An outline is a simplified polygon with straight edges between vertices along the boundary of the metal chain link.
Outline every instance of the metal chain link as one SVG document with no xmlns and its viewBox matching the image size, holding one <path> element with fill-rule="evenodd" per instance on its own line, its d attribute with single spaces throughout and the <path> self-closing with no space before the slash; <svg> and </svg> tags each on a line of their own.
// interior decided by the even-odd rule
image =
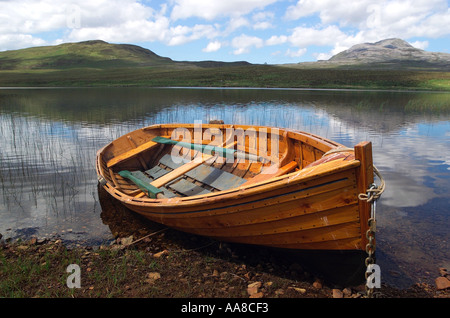
<svg viewBox="0 0 450 318">
<path fill-rule="evenodd" d="M 368 240 L 368 244 L 366 244 L 366 251 L 368 255 L 365 260 L 365 266 L 367 267 L 372 264 L 375 264 L 375 256 L 374 256 L 376 248 L 375 239 L 376 226 L 376 222 L 374 218 L 370 218 L 368 221 L 369 228 L 366 232 L 366 237 Z M 370 274 L 371 274 L 367 269 L 365 273 L 366 283 L 365 288 L 367 297 L 372 298 L 374 293 L 374 292 L 373 288 L 369 288 L 367 283 L 367 279 L 368 279 Z"/>
<path fill-rule="evenodd" d="M 376 244 L 375 240 L 376 226 L 376 200 L 379 198 L 373 198 L 372 194 L 378 187 L 374 182 L 370 187 L 367 192 L 369 199 L 370 200 L 366 200 L 371 203 L 371 213 L 370 217 L 368 221 L 368 229 L 366 232 L 366 237 L 368 241 L 366 245 L 366 252 L 368 256 L 365 260 L 365 266 L 367 267 L 372 264 L 375 264 L 375 256 Z M 367 282 L 368 277 L 371 273 L 367 269 L 365 274 L 366 282 L 365 288 L 367 297 L 371 299 L 374 295 L 374 291 L 373 288 L 369 288 Z"/>
</svg>

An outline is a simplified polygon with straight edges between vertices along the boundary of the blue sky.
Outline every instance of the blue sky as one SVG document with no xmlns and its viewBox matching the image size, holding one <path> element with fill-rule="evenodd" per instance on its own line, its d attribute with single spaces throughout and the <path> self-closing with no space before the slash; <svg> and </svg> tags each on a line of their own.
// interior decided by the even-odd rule
<svg viewBox="0 0 450 318">
<path fill-rule="evenodd" d="M 447 0 L 241 0 L 74 0 L 42 1 L 20 0 L 0 0 L 0 51 L 71 42 L 99 39 L 112 43 L 136 44 L 149 49 L 159 55 L 179 61 L 187 60 L 246 61 L 253 63 L 284 64 L 326 59 L 358 43 L 373 42 L 388 38 L 402 38 L 414 46 L 429 51 L 450 53 L 450 8 Z"/>
</svg>

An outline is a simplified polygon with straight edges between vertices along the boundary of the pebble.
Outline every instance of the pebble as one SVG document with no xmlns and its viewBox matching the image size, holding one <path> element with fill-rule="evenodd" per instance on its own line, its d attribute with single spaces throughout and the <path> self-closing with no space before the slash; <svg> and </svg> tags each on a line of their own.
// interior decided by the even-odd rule
<svg viewBox="0 0 450 318">
<path fill-rule="evenodd" d="M 306 289 L 302 288 L 294 287 L 289 287 L 289 288 L 294 290 L 302 294 L 305 294 L 306 293 Z"/>
<path fill-rule="evenodd" d="M 352 295 L 352 290 L 349 288 L 344 288 L 342 291 L 344 296 L 349 297 Z"/>
<path fill-rule="evenodd" d="M 344 296 L 343 292 L 339 289 L 333 289 L 332 292 L 332 297 L 335 298 L 343 298 Z"/>
<path fill-rule="evenodd" d="M 446 277 L 441 276 L 437 278 L 436 278 L 435 282 L 437 290 L 443 290 L 449 288 L 450 288 L 450 280 Z"/>
<path fill-rule="evenodd" d="M 168 254 L 169 254 L 168 250 L 163 250 L 163 251 L 153 254 L 153 257 L 158 258 L 162 257 L 160 256 L 164 256 Z"/>
<path fill-rule="evenodd" d="M 440 266 L 439 271 L 440 276 L 435 279 L 435 283 L 437 291 L 438 290 L 444 290 L 448 288 L 450 288 L 450 281 L 448 278 L 448 273 L 446 268 L 441 267 Z"/>
<path fill-rule="evenodd" d="M 263 285 L 262 284 L 261 282 L 256 282 L 249 284 L 247 287 L 247 291 L 250 296 L 250 297 L 258 293 L 259 292 L 259 288 Z"/>
<path fill-rule="evenodd" d="M 322 282 L 318 279 L 316 279 L 313 284 L 313 287 L 319 289 L 321 289 L 323 285 L 322 286 Z"/>
<path fill-rule="evenodd" d="M 161 278 L 161 277 L 160 273 L 156 272 L 151 272 L 147 274 L 147 279 L 145 281 L 148 283 L 153 283 L 157 280 Z"/>
</svg>

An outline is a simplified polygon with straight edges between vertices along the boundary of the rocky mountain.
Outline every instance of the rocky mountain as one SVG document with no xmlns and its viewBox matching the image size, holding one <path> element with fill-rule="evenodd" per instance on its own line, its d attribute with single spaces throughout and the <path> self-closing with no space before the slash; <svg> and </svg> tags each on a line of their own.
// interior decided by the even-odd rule
<svg viewBox="0 0 450 318">
<path fill-rule="evenodd" d="M 450 54 L 446 53 L 429 52 L 414 47 L 405 41 L 397 38 L 383 40 L 375 43 L 370 43 L 358 44 L 330 58 L 326 63 L 336 65 L 368 66 L 386 68 L 420 68 L 443 69 L 450 70 Z"/>
</svg>

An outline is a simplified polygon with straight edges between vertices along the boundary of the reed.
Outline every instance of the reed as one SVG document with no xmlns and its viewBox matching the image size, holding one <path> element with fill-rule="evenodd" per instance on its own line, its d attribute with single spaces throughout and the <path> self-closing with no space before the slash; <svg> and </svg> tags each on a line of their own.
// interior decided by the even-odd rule
<svg viewBox="0 0 450 318">
<path fill-rule="evenodd" d="M 34 209 L 39 210 L 44 208 L 46 214 L 53 215 L 63 214 L 69 215 L 77 210 L 79 202 L 83 202 L 93 194 L 86 185 L 93 185 L 94 171 L 91 163 L 95 155 L 95 150 L 85 146 L 84 140 L 78 136 L 77 131 L 81 128 L 76 125 L 72 127 L 65 123 L 50 121 L 44 118 L 25 116 L 18 116 L 13 113 L 0 115 L 0 137 L 2 141 L 2 151 L 0 157 L 0 182 L 2 190 L 2 200 L 7 209 L 22 211 Z M 43 199 L 46 204 L 40 206 Z"/>
</svg>

